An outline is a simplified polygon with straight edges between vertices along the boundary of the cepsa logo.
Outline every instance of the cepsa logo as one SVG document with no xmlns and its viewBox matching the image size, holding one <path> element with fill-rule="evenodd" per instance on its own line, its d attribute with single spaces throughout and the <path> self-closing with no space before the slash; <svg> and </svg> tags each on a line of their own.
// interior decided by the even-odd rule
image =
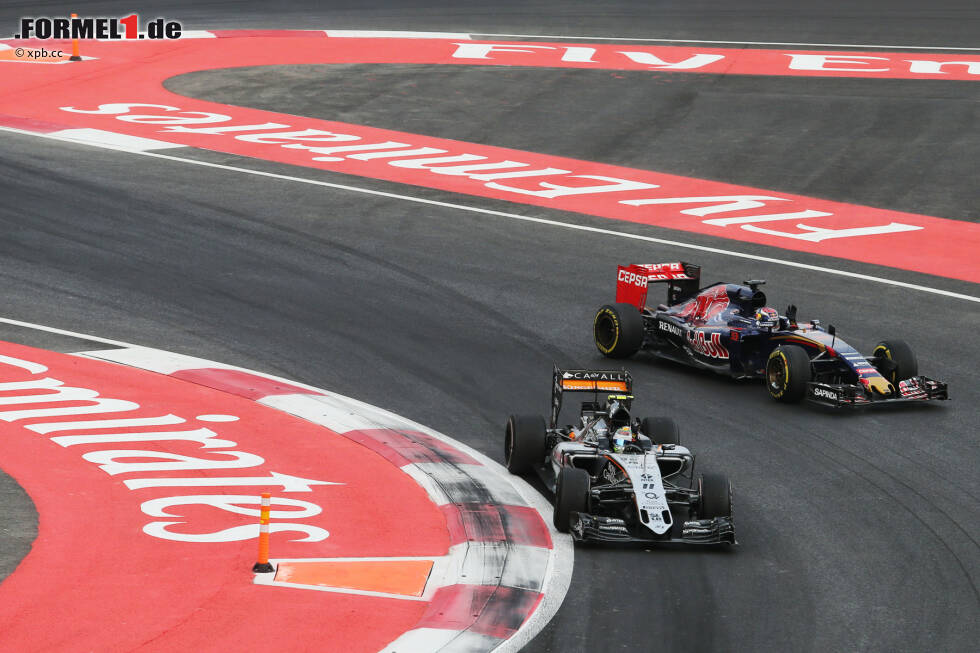
<svg viewBox="0 0 980 653">
<path fill-rule="evenodd" d="M 627 269 L 621 269 L 618 274 L 618 281 L 622 282 L 642 288 L 646 288 L 648 285 L 648 275 L 644 274 L 639 274 L 625 270 Z"/>
<path fill-rule="evenodd" d="M 31 17 L 21 18 L 19 33 L 12 35 L 16 39 L 73 39 L 98 39 L 105 40 L 128 39 L 179 39 L 182 33 L 182 25 L 178 22 L 157 18 L 145 24 L 145 31 L 139 31 L 139 19 L 136 13 L 121 18 L 107 17 Z"/>
</svg>

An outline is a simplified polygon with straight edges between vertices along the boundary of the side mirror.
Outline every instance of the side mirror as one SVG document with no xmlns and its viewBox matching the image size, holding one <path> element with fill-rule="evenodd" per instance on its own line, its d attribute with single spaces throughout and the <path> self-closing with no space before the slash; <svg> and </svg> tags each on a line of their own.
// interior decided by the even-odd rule
<svg viewBox="0 0 980 653">
<path fill-rule="evenodd" d="M 836 332 L 836 329 L 834 325 L 828 325 L 827 329 L 827 333 L 832 336 L 835 336 Z"/>
</svg>

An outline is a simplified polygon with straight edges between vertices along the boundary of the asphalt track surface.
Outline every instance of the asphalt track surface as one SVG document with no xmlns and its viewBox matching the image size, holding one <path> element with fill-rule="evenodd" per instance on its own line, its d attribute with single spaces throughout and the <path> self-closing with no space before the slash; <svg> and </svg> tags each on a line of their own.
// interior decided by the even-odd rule
<svg viewBox="0 0 980 653">
<path fill-rule="evenodd" d="M 612 299 L 616 263 L 692 260 L 702 264 L 706 280 L 765 278 L 772 306 L 799 305 L 802 318 L 818 317 L 863 351 L 885 336 L 911 341 L 923 372 L 949 382 L 954 400 L 945 405 L 850 414 L 770 403 L 757 383 L 737 383 L 641 357 L 626 363 L 635 376 L 639 411 L 675 416 L 702 469 L 727 472 L 735 484 L 739 546 L 731 551 L 590 547 L 577 550 L 572 586 L 560 612 L 526 651 L 643 649 L 682 650 L 972 651 L 980 633 L 980 503 L 978 377 L 980 304 L 776 265 L 469 213 L 22 136 L 0 135 L 0 262 L 5 316 L 167 349 L 286 376 L 376 404 L 442 431 L 500 460 L 503 422 L 511 412 L 546 412 L 551 365 L 602 366 L 588 329 L 595 307 Z M 239 70 L 192 74 L 167 83 L 176 92 L 211 100 L 667 171 L 955 219 L 976 220 L 977 93 L 972 83 L 864 80 L 717 79 L 568 72 L 358 66 L 344 69 Z M 600 9 L 572 3 L 451 4 L 451 9 L 401 3 L 351 3 L 330 12 L 319 3 L 237 3 L 232 15 L 224 3 L 168 3 L 157 12 L 195 29 L 247 27 L 406 29 L 552 35 L 976 47 L 980 13 L 973 3 L 832 3 L 805 10 L 746 0 L 735 3 L 615 3 Z M 976 285 L 756 246 L 466 197 L 466 204 L 790 259 L 977 295 Z M 187 157 L 450 201 L 454 195 L 191 150 Z M 21 501 L 20 535 L 1 542 L 6 561 L 25 554 L 33 517 Z M 0 338 L 39 345 L 38 335 L 5 327 Z M 3 25 L 36 12 L 33 5 L 2 10 Z M 86 13 L 116 15 L 127 7 L 93 2 Z M 621 87 L 628 107 L 608 105 Z"/>
</svg>

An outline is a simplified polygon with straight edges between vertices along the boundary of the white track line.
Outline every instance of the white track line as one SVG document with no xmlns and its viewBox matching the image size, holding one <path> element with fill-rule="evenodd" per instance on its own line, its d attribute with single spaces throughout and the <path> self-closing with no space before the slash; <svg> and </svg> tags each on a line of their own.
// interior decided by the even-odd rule
<svg viewBox="0 0 980 653">
<path fill-rule="evenodd" d="M 459 210 L 610 236 L 659 244 L 759 261 L 879 283 L 980 303 L 980 297 L 848 271 L 706 246 L 622 232 L 614 230 L 575 224 L 464 205 L 421 198 L 317 180 L 202 161 L 146 151 L 137 151 L 107 144 L 68 142 L 206 167 L 301 183 Z M 54 134 L 45 134 L 14 128 L 0 126 L 1 131 L 63 141 L 69 140 Z"/>
<path fill-rule="evenodd" d="M 33 323 L 0 317 L 0 322 L 17 326 L 78 338 L 120 347 L 133 347 L 137 346 L 130 343 L 108 339 L 100 337 Z"/>
<path fill-rule="evenodd" d="M 705 40 L 652 38 L 607 37 L 593 36 L 543 35 L 508 34 L 487 34 L 478 32 L 470 34 L 473 38 L 480 36 L 516 38 L 530 38 L 572 40 L 592 40 L 638 42 L 682 43 L 764 46 L 832 47 L 843 48 L 863 48 L 913 50 L 942 50 L 965 51 L 980 51 L 980 48 L 970 47 L 923 46 L 901 45 L 816 43 L 778 42 Z"/>
</svg>

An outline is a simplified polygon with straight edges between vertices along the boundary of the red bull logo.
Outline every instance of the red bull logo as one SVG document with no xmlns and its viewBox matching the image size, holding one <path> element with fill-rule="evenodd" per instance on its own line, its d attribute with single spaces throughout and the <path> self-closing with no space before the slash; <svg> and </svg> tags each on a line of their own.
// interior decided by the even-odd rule
<svg viewBox="0 0 980 653">
<path fill-rule="evenodd" d="M 702 355 L 712 358 L 725 359 L 729 359 L 729 354 L 726 348 L 722 345 L 720 332 L 711 332 L 707 336 L 704 330 L 696 330 L 687 334 L 687 341 L 692 350 Z"/>
</svg>

